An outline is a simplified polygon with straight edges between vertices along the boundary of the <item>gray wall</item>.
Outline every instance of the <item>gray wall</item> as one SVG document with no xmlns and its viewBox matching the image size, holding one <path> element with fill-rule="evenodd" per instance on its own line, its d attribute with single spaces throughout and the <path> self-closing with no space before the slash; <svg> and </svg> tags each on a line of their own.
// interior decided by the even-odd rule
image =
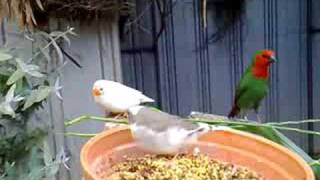
<svg viewBox="0 0 320 180">
<path fill-rule="evenodd" d="M 208 25 L 207 29 L 203 29 L 199 15 L 199 4 L 193 0 L 179 0 L 172 10 L 172 14 L 167 17 L 166 29 L 158 43 L 154 44 L 154 37 L 159 28 L 159 24 L 156 20 L 158 14 L 154 4 L 141 20 L 139 26 L 133 27 L 133 33 L 129 33 L 122 42 L 122 58 L 124 82 L 129 85 L 144 91 L 147 95 L 157 99 L 158 104 L 163 110 L 182 115 L 186 115 L 195 110 L 224 115 L 230 110 L 235 89 L 235 86 L 244 70 L 251 60 L 253 53 L 257 50 L 264 48 L 270 48 L 276 51 L 278 62 L 271 66 L 270 91 L 262 104 L 261 111 L 262 118 L 266 121 L 278 121 L 299 120 L 307 118 L 318 117 L 320 113 L 318 109 L 320 100 L 318 88 L 320 80 L 318 74 L 320 62 L 318 58 L 317 44 L 318 34 L 311 34 L 307 29 L 313 25 L 320 28 L 318 11 L 320 2 L 304 0 L 246 0 L 242 18 L 228 30 L 223 38 L 219 41 L 208 44 L 206 43 L 211 35 L 216 32 L 221 21 L 219 14 L 215 11 L 213 1 L 209 4 L 207 17 Z M 292 139 L 308 151 L 319 151 L 319 142 L 308 136 L 295 134 L 289 134 Z M 311 124 L 300 127 L 306 129 L 319 128 Z M 142 11 L 146 7 L 145 2 L 139 6 Z M 255 119 L 252 113 L 249 117 Z M 308 10 L 308 3 L 312 3 Z M 314 50 L 310 54 L 310 48 Z M 314 11 L 310 12 L 312 6 Z"/>
</svg>

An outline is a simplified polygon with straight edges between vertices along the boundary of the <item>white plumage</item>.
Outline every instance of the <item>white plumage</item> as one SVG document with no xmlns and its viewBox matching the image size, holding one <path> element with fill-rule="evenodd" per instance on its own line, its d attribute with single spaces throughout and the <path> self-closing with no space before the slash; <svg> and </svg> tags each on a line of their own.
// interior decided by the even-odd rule
<svg viewBox="0 0 320 180">
<path fill-rule="evenodd" d="M 144 103 L 150 102 L 154 102 L 154 100 L 146 96 L 139 91 L 124 85 L 120 83 L 108 80 L 97 80 L 94 84 L 92 89 L 92 93 L 95 101 L 98 104 L 102 106 L 107 110 L 113 113 L 123 113 L 127 112 L 128 108 Z"/>
</svg>

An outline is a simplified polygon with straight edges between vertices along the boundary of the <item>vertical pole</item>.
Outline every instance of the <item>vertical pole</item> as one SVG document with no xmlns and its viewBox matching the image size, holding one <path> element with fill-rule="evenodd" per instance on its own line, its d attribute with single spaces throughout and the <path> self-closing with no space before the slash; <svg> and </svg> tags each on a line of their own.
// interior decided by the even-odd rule
<svg viewBox="0 0 320 180">
<path fill-rule="evenodd" d="M 312 27 L 312 0 L 308 0 L 306 1 L 307 9 L 306 19 L 307 33 L 306 37 L 307 45 L 307 53 L 306 57 L 307 61 L 307 92 L 308 98 L 307 96 L 308 111 L 307 115 L 308 119 L 312 119 L 313 117 L 313 71 L 312 52 L 312 46 L 313 48 L 312 39 L 312 35 L 311 31 Z M 308 138 L 309 150 L 309 154 L 313 155 L 314 149 L 314 139 L 313 135 L 309 135 Z M 312 130 L 315 128 L 314 127 L 313 123 L 309 123 L 308 126 L 308 130 Z"/>
</svg>

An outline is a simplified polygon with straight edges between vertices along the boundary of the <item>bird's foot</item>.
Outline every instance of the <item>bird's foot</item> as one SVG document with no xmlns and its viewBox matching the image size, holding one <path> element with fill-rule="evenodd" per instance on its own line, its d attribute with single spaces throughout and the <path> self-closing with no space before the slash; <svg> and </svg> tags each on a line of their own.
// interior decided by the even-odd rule
<svg viewBox="0 0 320 180">
<path fill-rule="evenodd" d="M 118 114 L 113 118 L 117 120 L 122 119 L 128 119 L 128 115 L 129 116 L 127 112 L 122 113 Z"/>
<path fill-rule="evenodd" d="M 105 126 L 104 130 L 106 130 L 120 126 L 119 124 L 110 122 L 107 122 L 106 124 L 105 122 Z"/>
<path fill-rule="evenodd" d="M 124 113 L 111 113 L 105 116 L 108 117 L 112 118 L 116 120 L 128 119 L 128 115 L 129 116 L 127 112 L 122 112 Z"/>
<path fill-rule="evenodd" d="M 107 114 L 109 115 L 105 117 L 109 117 L 114 119 L 115 120 L 119 120 L 119 122 L 122 118 L 123 119 L 129 115 L 126 113 L 109 113 L 111 114 Z M 112 122 L 108 122 L 106 123 L 105 124 L 105 130 L 121 126 L 123 125 L 115 122 L 114 123 Z M 123 115 L 126 114 L 128 115 Z"/>
</svg>

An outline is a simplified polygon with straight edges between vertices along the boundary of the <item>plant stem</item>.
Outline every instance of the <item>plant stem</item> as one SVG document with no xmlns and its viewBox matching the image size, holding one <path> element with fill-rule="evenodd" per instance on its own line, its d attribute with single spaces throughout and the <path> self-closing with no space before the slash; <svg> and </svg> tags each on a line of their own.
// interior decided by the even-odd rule
<svg viewBox="0 0 320 180">
<path fill-rule="evenodd" d="M 83 121 L 91 119 L 94 120 L 102 122 L 110 122 L 122 124 L 127 124 L 128 122 L 126 120 L 122 119 L 117 120 L 112 118 L 108 118 L 95 116 L 87 115 L 83 115 L 78 117 L 65 122 L 64 125 L 67 127 L 77 123 L 79 123 Z"/>
<path fill-rule="evenodd" d="M 87 133 L 80 133 L 72 132 L 68 132 L 64 134 L 67 136 L 75 136 L 79 137 L 90 138 L 95 136 L 98 134 L 92 133 L 93 134 Z"/>
<path fill-rule="evenodd" d="M 315 135 L 320 136 L 320 132 L 313 131 L 300 129 L 296 128 L 287 127 L 281 126 L 271 126 L 271 127 L 276 129 L 289 131 L 293 131 L 306 134 Z"/>
<path fill-rule="evenodd" d="M 310 163 L 309 164 L 310 166 L 319 165 L 320 165 L 320 160 L 315 160 Z"/>
<path fill-rule="evenodd" d="M 296 128 L 287 127 L 274 125 L 269 123 L 262 124 L 258 123 L 247 122 L 241 121 L 242 122 L 237 121 L 233 121 L 217 120 L 199 119 L 191 119 L 189 120 L 195 122 L 199 122 L 211 124 L 213 123 L 216 124 L 236 125 L 249 126 L 263 127 L 267 127 L 281 130 L 292 131 L 307 134 L 317 135 L 320 136 L 320 132 L 313 131 L 300 129 Z"/>
<path fill-rule="evenodd" d="M 269 123 L 258 123 L 250 121 L 230 121 L 214 119 L 215 120 L 209 119 L 202 119 L 196 118 L 198 119 L 188 119 L 189 121 L 196 122 L 200 122 L 204 123 L 213 124 L 237 126 L 245 126 L 264 127 L 277 129 L 279 130 L 292 131 L 300 133 L 315 135 L 320 136 L 320 132 L 313 131 L 296 128 L 282 126 L 282 125 L 293 124 L 297 124 L 297 122 Z M 128 124 L 127 120 L 122 119 L 118 120 L 117 120 L 113 118 L 107 118 L 103 117 L 86 115 L 83 115 L 76 118 L 70 120 L 64 123 L 66 127 L 70 126 L 74 124 L 79 123 L 83 121 L 91 119 L 94 120 L 104 122 L 110 122 L 120 124 Z M 301 123 L 313 122 L 317 122 L 320 121 L 320 120 L 305 120 L 303 121 L 298 121 Z"/>
<path fill-rule="evenodd" d="M 69 28 L 68 30 L 62 33 L 61 34 L 61 35 L 54 37 L 52 41 L 50 41 L 47 45 L 42 48 L 42 49 L 46 49 L 52 45 L 54 41 L 55 41 L 67 34 L 73 31 L 75 29 L 73 28 Z M 41 54 L 41 51 L 39 51 L 33 55 L 28 61 L 29 62 L 30 62 L 39 55 Z"/>
<path fill-rule="evenodd" d="M 265 124 L 280 126 L 287 125 L 297 125 L 305 123 L 315 123 L 320 122 L 320 119 L 308 119 L 299 121 L 294 121 L 278 122 L 271 122 Z"/>
</svg>

